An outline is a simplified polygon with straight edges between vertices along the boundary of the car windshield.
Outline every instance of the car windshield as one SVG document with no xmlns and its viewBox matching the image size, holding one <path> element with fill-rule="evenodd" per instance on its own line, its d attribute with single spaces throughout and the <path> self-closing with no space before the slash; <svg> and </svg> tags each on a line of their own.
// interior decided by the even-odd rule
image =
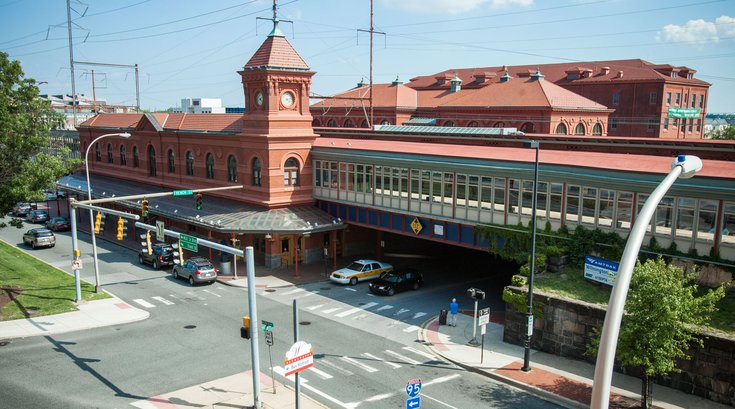
<svg viewBox="0 0 735 409">
<path fill-rule="evenodd" d="M 395 274 L 389 273 L 385 273 L 381 278 L 386 281 L 394 283 L 397 282 L 401 281 L 400 276 Z"/>
<path fill-rule="evenodd" d="M 361 271 L 363 271 L 363 269 L 365 266 L 364 264 L 356 262 L 354 262 L 345 268 L 347 269 L 360 272 Z"/>
</svg>

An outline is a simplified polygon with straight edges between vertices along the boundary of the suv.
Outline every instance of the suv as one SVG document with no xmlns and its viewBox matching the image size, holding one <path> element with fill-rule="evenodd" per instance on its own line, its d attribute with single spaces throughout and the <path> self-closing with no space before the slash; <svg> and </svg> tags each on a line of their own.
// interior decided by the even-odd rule
<svg viewBox="0 0 735 409">
<path fill-rule="evenodd" d="M 18 217 L 24 217 L 33 210 L 33 209 L 30 203 L 24 202 L 19 202 L 14 206 L 12 212 L 13 216 Z"/>
<path fill-rule="evenodd" d="M 148 250 L 142 250 L 139 254 L 139 264 L 151 264 L 155 270 L 165 266 L 170 266 L 174 264 L 174 250 L 172 246 L 168 244 L 152 244 L 152 254 L 148 254 Z"/>
<path fill-rule="evenodd" d="M 179 277 L 188 278 L 189 284 L 193 286 L 197 283 L 213 283 L 217 277 L 217 271 L 209 260 L 203 257 L 193 257 L 186 260 L 183 265 L 175 265 L 173 269 L 173 278 L 178 279 Z"/>
<path fill-rule="evenodd" d="M 54 247 L 56 243 L 56 239 L 54 233 L 48 229 L 42 228 L 35 228 L 27 231 L 23 236 L 23 240 L 24 244 L 31 246 L 34 250 L 38 247 Z"/>
<path fill-rule="evenodd" d="M 26 221 L 33 223 L 44 223 L 48 221 L 50 217 L 48 212 L 45 210 L 31 210 L 26 216 Z"/>
</svg>

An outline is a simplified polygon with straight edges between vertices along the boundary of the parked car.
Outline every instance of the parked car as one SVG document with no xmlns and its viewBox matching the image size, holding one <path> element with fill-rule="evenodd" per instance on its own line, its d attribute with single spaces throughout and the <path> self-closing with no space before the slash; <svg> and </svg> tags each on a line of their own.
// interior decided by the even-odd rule
<svg viewBox="0 0 735 409">
<path fill-rule="evenodd" d="M 421 273 L 414 269 L 410 268 L 403 268 L 387 272 L 382 274 L 377 280 L 373 281 L 368 284 L 369 291 L 376 294 L 391 296 L 398 292 L 409 290 L 418 290 L 423 284 L 423 278 Z"/>
<path fill-rule="evenodd" d="M 24 244 L 28 245 L 35 249 L 39 247 L 54 247 L 56 243 L 56 239 L 53 232 L 45 228 L 35 228 L 27 231 L 23 236 L 23 240 Z"/>
<path fill-rule="evenodd" d="M 345 284 L 356 285 L 360 281 L 365 281 L 377 278 L 383 273 L 390 271 L 394 268 L 390 264 L 368 259 L 364 259 L 355 261 L 346 267 L 333 272 L 330 276 L 330 280 L 338 283 Z"/>
<path fill-rule="evenodd" d="M 148 254 L 148 250 L 142 250 L 139 254 L 139 264 L 151 264 L 154 269 L 159 269 L 164 266 L 170 266 L 174 264 L 174 250 L 171 245 L 162 243 L 157 243 L 152 245 L 152 254 Z"/>
<path fill-rule="evenodd" d="M 50 217 L 48 212 L 45 210 L 31 210 L 26 216 L 26 221 L 33 223 L 44 223 L 48 221 Z"/>
<path fill-rule="evenodd" d="M 188 279 L 189 284 L 193 286 L 198 283 L 213 283 L 217 277 L 217 271 L 209 260 L 203 257 L 192 257 L 192 258 L 185 260 L 183 265 L 175 265 L 173 269 L 173 275 L 174 279 L 183 278 Z"/>
<path fill-rule="evenodd" d="M 24 202 L 19 202 L 14 206 L 12 212 L 13 216 L 18 217 L 24 217 L 33 210 L 33 208 L 30 203 Z"/>
<path fill-rule="evenodd" d="M 49 201 L 54 200 L 61 199 L 65 198 L 66 195 L 64 191 L 58 190 L 59 191 L 51 190 L 45 190 L 44 192 L 45 196 L 45 200 Z"/>
<path fill-rule="evenodd" d="M 61 231 L 67 231 L 71 229 L 70 220 L 66 217 L 54 217 L 46 222 L 46 228 L 56 232 Z"/>
</svg>

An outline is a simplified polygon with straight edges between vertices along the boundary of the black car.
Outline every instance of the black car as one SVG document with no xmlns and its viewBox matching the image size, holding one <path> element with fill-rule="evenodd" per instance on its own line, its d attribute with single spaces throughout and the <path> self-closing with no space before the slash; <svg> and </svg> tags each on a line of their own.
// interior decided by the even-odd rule
<svg viewBox="0 0 735 409">
<path fill-rule="evenodd" d="M 368 288 L 372 293 L 391 296 L 398 292 L 406 290 L 416 290 L 423 285 L 423 277 L 417 270 L 410 268 L 404 268 L 387 272 L 381 275 L 380 278 L 369 283 Z"/>
<path fill-rule="evenodd" d="M 168 244 L 152 244 L 152 251 L 150 255 L 146 248 L 139 253 L 139 264 L 151 264 L 155 270 L 165 266 L 170 266 L 174 264 L 174 250 L 172 246 Z"/>
<path fill-rule="evenodd" d="M 46 222 L 46 228 L 47 228 L 53 231 L 66 231 L 71 230 L 71 226 L 70 221 L 67 217 L 54 217 L 50 219 L 50 220 Z"/>
</svg>

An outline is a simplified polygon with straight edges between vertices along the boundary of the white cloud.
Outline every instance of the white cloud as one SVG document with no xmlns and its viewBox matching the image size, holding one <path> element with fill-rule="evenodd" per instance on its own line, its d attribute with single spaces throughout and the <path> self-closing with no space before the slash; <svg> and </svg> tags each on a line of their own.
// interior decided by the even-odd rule
<svg viewBox="0 0 735 409">
<path fill-rule="evenodd" d="M 657 41 L 662 42 L 685 42 L 694 44 L 698 44 L 710 42 L 718 42 L 722 39 L 735 36 L 735 18 L 723 15 L 719 17 L 713 22 L 701 19 L 693 20 L 689 20 L 684 26 L 672 24 L 664 26 L 662 31 L 658 32 L 656 36 Z"/>
<path fill-rule="evenodd" d="M 459 14 L 467 12 L 475 9 L 486 4 L 493 8 L 506 8 L 518 6 L 523 7 L 527 7 L 533 4 L 533 0 L 402 0 L 398 1 L 394 0 L 382 0 L 386 7 L 393 8 L 398 8 L 413 12 Z"/>
</svg>

